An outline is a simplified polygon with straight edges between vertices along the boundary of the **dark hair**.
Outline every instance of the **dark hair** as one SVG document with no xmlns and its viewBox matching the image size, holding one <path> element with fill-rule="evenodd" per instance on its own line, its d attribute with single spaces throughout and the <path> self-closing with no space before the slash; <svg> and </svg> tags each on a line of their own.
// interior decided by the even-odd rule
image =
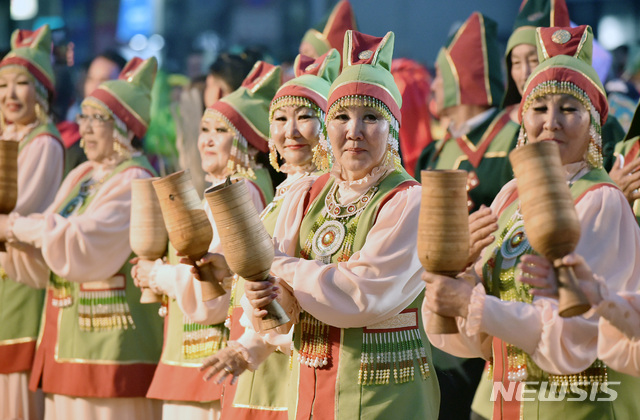
<svg viewBox="0 0 640 420">
<path fill-rule="evenodd" d="M 127 62 L 125 58 L 119 53 L 113 49 L 109 49 L 94 57 L 94 59 L 101 57 L 106 59 L 116 64 L 120 71 L 125 67 Z"/>
<path fill-rule="evenodd" d="M 262 56 L 261 52 L 256 49 L 247 48 L 243 53 L 239 54 L 221 53 L 209 69 L 209 74 L 213 75 L 220 78 L 226 82 L 233 91 L 240 87 L 244 79 L 251 70 L 256 61 L 260 60 Z"/>
</svg>

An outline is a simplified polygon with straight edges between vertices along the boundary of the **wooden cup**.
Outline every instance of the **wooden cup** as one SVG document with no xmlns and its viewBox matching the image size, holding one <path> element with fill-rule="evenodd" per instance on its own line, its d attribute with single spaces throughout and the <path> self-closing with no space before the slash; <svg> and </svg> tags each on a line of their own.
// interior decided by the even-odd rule
<svg viewBox="0 0 640 420">
<path fill-rule="evenodd" d="M 422 184 L 422 194 L 418 230 L 417 249 L 420 260 L 426 271 L 447 276 L 454 277 L 465 269 L 468 261 L 470 241 L 466 187 L 468 172 L 461 170 L 422 170 L 421 174 Z M 427 331 L 434 334 L 451 334 L 459 332 L 454 318 L 444 317 L 434 313 L 428 322 Z"/>
<path fill-rule="evenodd" d="M 193 261 L 197 261 L 207 253 L 214 234 L 209 220 L 201 205 L 199 197 L 192 184 L 190 175 L 188 171 L 180 171 L 152 182 L 159 202 L 169 239 L 174 248 L 181 253 L 189 257 Z M 200 275 L 203 301 L 212 300 L 225 294 L 226 292 L 215 278 L 212 265 L 207 264 L 197 267 Z"/>
<path fill-rule="evenodd" d="M 0 214 L 8 214 L 13 211 L 17 202 L 18 188 L 18 164 L 19 142 L 15 141 L 0 141 Z M 0 251 L 6 251 L 4 242 L 0 242 Z"/>
<path fill-rule="evenodd" d="M 274 250 L 272 240 L 265 228 L 252 201 L 247 187 L 244 180 L 238 180 L 227 186 L 221 185 L 213 187 L 205 192 L 205 198 L 208 202 L 214 218 L 226 260 L 231 270 L 248 281 L 261 281 L 268 278 L 270 270 L 274 257 Z M 268 314 L 262 319 L 261 324 L 263 330 L 272 329 L 289 322 L 289 318 L 278 302 L 274 301 L 264 308 Z"/>
<path fill-rule="evenodd" d="M 590 308 L 590 304 L 579 287 L 572 268 L 555 263 L 557 260 L 572 252 L 578 244 L 581 232 L 580 223 L 562 165 L 558 145 L 550 140 L 541 142 L 531 143 L 513 150 L 509 156 L 517 182 L 517 186 L 523 220 L 527 238 L 533 249 L 554 263 L 558 281 L 559 305 L 559 314 L 563 317 L 570 317 L 582 314 Z"/>
<path fill-rule="evenodd" d="M 146 260 L 153 261 L 164 256 L 166 252 L 168 237 L 157 196 L 153 187 L 152 182 L 160 178 L 154 178 L 136 179 L 132 181 L 132 196 L 130 230 L 130 244 L 133 251 L 139 258 Z M 161 302 L 162 296 L 158 295 L 148 288 L 142 288 L 140 303 L 154 303 Z"/>
</svg>

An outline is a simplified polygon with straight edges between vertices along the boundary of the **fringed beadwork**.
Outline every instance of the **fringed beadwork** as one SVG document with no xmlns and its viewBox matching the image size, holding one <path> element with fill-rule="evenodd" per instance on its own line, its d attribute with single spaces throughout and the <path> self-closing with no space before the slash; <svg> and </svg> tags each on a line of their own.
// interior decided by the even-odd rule
<svg viewBox="0 0 640 420">
<path fill-rule="evenodd" d="M 272 102 L 270 107 L 269 118 L 269 124 L 273 121 L 275 111 L 281 108 L 290 106 L 295 107 L 306 107 L 311 109 L 315 112 L 318 119 L 323 122 L 325 117 L 324 113 L 320 107 L 308 98 L 297 96 L 288 95 L 279 97 Z"/>
<path fill-rule="evenodd" d="M 226 346 L 227 341 L 229 337 L 229 329 L 225 327 L 223 323 L 212 325 L 204 325 L 192 322 L 188 317 L 183 316 L 183 338 L 182 351 L 184 359 L 198 359 L 212 355 L 221 349 Z"/>
<path fill-rule="evenodd" d="M 78 296 L 78 306 L 79 326 L 82 331 L 101 331 L 117 329 L 135 329 L 135 324 L 130 312 L 126 297 L 125 289 L 93 290 L 83 290 L 81 286 Z"/>
<path fill-rule="evenodd" d="M 63 308 L 71 306 L 73 302 L 73 291 L 74 285 L 71 283 L 56 276 L 52 276 L 50 284 L 52 291 L 52 300 L 51 302 L 53 306 L 59 308 Z"/>
<path fill-rule="evenodd" d="M 278 162 L 278 153 L 274 142 L 273 139 L 269 138 L 268 144 L 269 152 L 269 161 L 271 165 L 276 171 L 280 172 L 280 166 Z"/>
<path fill-rule="evenodd" d="M 254 156 L 250 153 L 248 141 L 224 115 L 214 109 L 206 108 L 203 118 L 211 117 L 221 119 L 234 133 L 229 159 L 226 170 L 226 175 L 232 175 L 237 173 L 250 179 L 257 179 L 254 170 L 257 168 Z"/>
<path fill-rule="evenodd" d="M 331 346 L 329 342 L 329 334 L 330 326 L 321 322 L 311 315 L 303 311 L 300 318 L 301 328 L 301 345 L 298 354 L 298 361 L 302 364 L 310 367 L 321 368 L 327 366 L 331 358 Z"/>
<path fill-rule="evenodd" d="M 383 161 L 383 165 L 392 169 L 400 170 L 402 167 L 399 151 L 399 124 L 385 103 L 378 99 L 373 97 L 362 95 L 353 95 L 340 98 L 333 103 L 330 107 L 327 114 L 326 121 L 328 122 L 334 119 L 339 110 L 348 107 L 358 106 L 363 107 L 370 107 L 376 109 L 389 123 L 389 135 L 387 141 L 387 152 Z M 319 169 L 326 171 L 330 169 L 333 159 L 329 139 L 327 139 L 323 145 L 322 141 L 317 147 L 317 152 L 314 148 L 314 162 Z"/>
<path fill-rule="evenodd" d="M 568 81 L 549 80 L 541 83 L 534 87 L 526 98 L 522 108 L 522 116 L 529 109 L 534 100 L 546 95 L 557 94 L 568 94 L 579 100 L 588 111 L 590 115 L 590 125 L 589 132 L 591 137 L 586 155 L 584 158 L 591 168 L 602 168 L 602 131 L 600 114 L 589 98 L 585 91 L 573 83 Z M 523 126 L 521 128 L 517 146 L 520 146 L 526 143 L 526 133 Z"/>
<path fill-rule="evenodd" d="M 320 122 L 320 137 L 318 145 L 313 147 L 313 162 L 315 166 L 320 168 L 317 163 L 316 159 L 322 163 L 325 172 L 330 168 L 330 162 L 326 157 L 330 152 L 330 145 L 327 144 L 326 139 L 325 114 L 323 110 L 312 101 L 307 98 L 299 96 L 283 96 L 274 100 L 270 106 L 269 121 L 271 125 L 276 110 L 287 106 L 300 107 L 305 107 L 309 108 L 315 112 L 316 116 Z M 278 154 L 272 139 L 269 139 L 269 147 L 270 151 L 269 158 L 270 163 L 277 171 L 281 171 L 278 162 Z M 319 154 L 324 156 L 315 156 Z"/>
<path fill-rule="evenodd" d="M 423 341 L 420 336 L 416 309 L 407 309 L 400 314 L 378 325 L 364 329 L 361 354 L 361 362 L 358 374 L 358 384 L 365 385 L 384 385 L 390 383 L 393 376 L 393 383 L 400 384 L 415 380 L 416 364 L 423 381 L 430 377 L 430 370 Z M 387 328 L 395 324 L 397 328 Z"/>
</svg>

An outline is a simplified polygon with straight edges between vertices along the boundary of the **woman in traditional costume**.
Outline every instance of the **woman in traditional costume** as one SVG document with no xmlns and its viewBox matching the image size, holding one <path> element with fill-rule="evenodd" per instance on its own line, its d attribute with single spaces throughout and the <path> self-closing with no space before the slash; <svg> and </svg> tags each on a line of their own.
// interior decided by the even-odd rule
<svg viewBox="0 0 640 420">
<path fill-rule="evenodd" d="M 165 333 L 163 351 L 147 397 L 162 400 L 163 419 L 187 418 L 197 420 L 216 420 L 220 417 L 222 386 L 212 382 L 204 383 L 199 368 L 204 357 L 210 356 L 226 346 L 230 331 L 223 325 L 228 312 L 230 293 L 203 303 L 201 283 L 193 277 L 191 270 L 193 262 L 185 260 L 181 265 L 174 249 L 170 245 L 167 264 L 162 260 L 153 261 L 139 260 L 132 270 L 138 286 L 150 288 L 159 295 L 165 295 Z M 268 151 L 268 119 L 269 105 L 280 84 L 280 68 L 261 61 L 253 67 L 240 87 L 205 110 L 201 120 L 198 147 L 207 181 L 215 186 L 225 182 L 228 176 L 245 179 L 251 199 L 257 210 L 261 211 L 274 196 L 268 172 L 254 161 L 257 153 Z M 213 252 L 219 251 L 219 238 L 209 206 L 205 201 L 204 207 L 215 234 L 209 249 Z M 228 292 L 231 286 L 230 280 L 223 283 Z"/>
<path fill-rule="evenodd" d="M 277 250 L 271 273 L 281 279 L 279 288 L 274 289 L 271 282 L 245 282 L 245 294 L 252 306 L 261 307 L 276 297 L 273 290 L 281 290 L 281 302 L 294 324 L 292 331 L 293 348 L 289 398 L 289 419 L 311 419 L 436 418 L 438 411 L 439 392 L 436 377 L 430 370 L 431 357 L 418 309 L 423 288 L 419 283 L 421 268 L 415 246 L 421 188 L 400 166 L 397 145 L 401 98 L 390 71 L 394 36 L 390 31 L 383 39 L 347 30 L 343 60 L 344 70 L 330 87 L 326 122 L 328 140 L 320 143 L 318 162 L 331 171 L 317 178 L 306 178 L 293 185 L 284 200 L 273 234 Z M 226 370 L 236 373 L 237 365 L 223 360 L 212 363 L 209 374 Z M 267 352 L 246 354 L 249 364 L 257 365 Z M 264 311 L 245 308 L 245 314 L 263 315 Z M 292 348 L 283 342 L 280 349 Z"/>
<path fill-rule="evenodd" d="M 294 64 L 295 78 L 286 83 L 279 89 L 271 103 L 269 114 L 271 136 L 269 140 L 270 162 L 275 169 L 286 174 L 287 178 L 277 187 L 274 199 L 261 214 L 261 218 L 269 234 L 273 233 L 276 221 L 287 193 L 295 183 L 303 179 L 321 175 L 313 161 L 313 151 L 325 134 L 324 118 L 326 113 L 328 93 L 331 83 L 339 73 L 341 59 L 337 50 L 332 49 L 317 59 L 299 55 Z M 236 420 L 257 418 L 279 420 L 287 420 L 287 397 L 288 381 L 274 378 L 274 372 L 289 372 L 290 351 L 274 353 L 253 372 L 247 372 L 239 377 L 237 387 L 227 386 L 223 403 L 222 419 Z M 230 346 L 222 352 L 234 354 L 241 346 L 251 347 L 252 331 L 243 337 L 245 319 L 242 315 L 241 299 L 244 294 L 244 280 L 239 278 L 234 283 L 229 315 L 227 322 L 230 327 Z M 225 357 L 224 353 L 217 357 Z"/>
<path fill-rule="evenodd" d="M 481 259 L 467 274 L 476 275 L 476 285 L 430 273 L 422 275 L 427 284 L 423 309 L 424 316 L 429 317 L 431 312 L 457 317 L 460 334 L 428 336 L 435 346 L 458 356 L 481 356 L 493 362 L 493 419 L 533 419 L 554 417 L 561 412 L 572 418 L 636 418 L 640 413 L 637 399 L 622 395 L 638 387 L 634 379 L 609 369 L 597 356 L 597 320 L 594 316 L 566 318 L 559 317 L 556 301 L 532 296 L 529 287 L 515 280 L 517 263 L 523 255 L 533 253 L 526 237 L 520 212 L 515 179 L 505 185 L 492 204 L 492 209 L 499 217 L 495 241 L 485 249 Z M 519 144 L 556 140 L 582 228 L 582 235 L 576 249 L 605 280 L 612 291 L 636 290 L 640 282 L 640 265 L 635 258 L 640 249 L 640 236 L 625 198 L 602 168 L 600 128 L 606 119 L 608 106 L 598 76 L 590 65 L 592 34 L 590 26 L 575 28 L 537 28 L 537 39 L 541 62 L 527 81 L 520 107 L 522 126 Z M 603 383 L 620 381 L 617 400 L 612 401 Z M 517 393 L 502 392 L 514 388 Z"/>
<path fill-rule="evenodd" d="M 155 57 L 144 61 L 134 57 L 122 71 L 118 80 L 105 82 L 82 102 L 82 113 L 78 118 L 83 146 L 88 159 L 66 177 L 51 205 L 41 213 L 25 215 L 11 213 L 6 231 L 7 253 L 3 255 L 2 263 L 9 276 L 24 283 L 47 288 L 45 308 L 29 385 L 32 391 L 41 388 L 45 394 L 45 419 L 89 418 L 94 419 L 153 419 L 158 410 L 153 401 L 144 398 L 160 356 L 162 327 L 157 315 L 157 307 L 139 304 L 140 292 L 130 277 L 130 257 L 129 232 L 132 180 L 154 176 L 152 168 L 134 145 L 144 136 L 149 123 L 150 93 L 157 67 Z"/>
<path fill-rule="evenodd" d="M 14 210 L 16 214 L 27 214 L 44 211 L 52 202 L 63 178 L 64 150 L 59 134 L 49 115 L 51 100 L 54 94 L 54 75 L 51 63 L 51 35 L 47 24 L 35 31 L 15 30 L 11 42 L 12 49 L 0 62 L 0 141 L 19 141 L 18 168 L 18 198 Z M 33 360 L 44 298 L 44 291 L 13 281 L 0 266 L 0 359 L 0 418 L 36 419 L 42 416 L 42 400 L 28 391 L 28 376 Z"/>
</svg>

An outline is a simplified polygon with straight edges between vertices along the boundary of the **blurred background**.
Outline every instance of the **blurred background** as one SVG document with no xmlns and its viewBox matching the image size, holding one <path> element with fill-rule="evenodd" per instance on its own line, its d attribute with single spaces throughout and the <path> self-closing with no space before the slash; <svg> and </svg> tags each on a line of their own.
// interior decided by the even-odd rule
<svg viewBox="0 0 640 420">
<path fill-rule="evenodd" d="M 330 12 L 338 0 L 0 0 L 0 58 L 9 50 L 11 32 L 16 29 L 35 29 L 48 22 L 53 31 L 57 96 L 53 111 L 62 120 L 73 121 L 83 96 L 83 87 L 91 60 L 106 51 L 115 50 L 125 58 L 157 56 L 161 67 L 152 94 L 152 122 L 144 142 L 145 151 L 156 158 L 153 163 L 162 175 L 178 167 L 180 145 L 195 141 L 202 110 L 204 79 L 212 63 L 224 52 L 255 56 L 283 66 L 285 78 L 292 77 L 290 68 L 306 30 L 313 27 L 321 31 Z M 390 30 L 396 32 L 394 59 L 407 58 L 422 70 L 422 90 L 409 92 L 418 98 L 424 118 L 431 131 L 425 134 L 424 144 L 444 135 L 423 102 L 428 101 L 430 76 L 439 49 L 472 12 L 477 10 L 497 21 L 499 40 L 505 48 L 522 0 L 350 0 L 359 31 L 380 37 Z M 604 82 L 611 81 L 606 87 L 612 109 L 626 129 L 629 125 L 640 93 L 640 0 L 566 0 L 572 22 L 591 25 L 601 48 L 594 50 L 594 65 Z M 176 124 L 187 114 L 193 114 L 192 122 L 182 123 L 183 133 Z M 195 89 L 199 97 L 190 101 L 184 96 Z M 613 98 L 612 91 L 622 92 Z"/>
<path fill-rule="evenodd" d="M 9 47 L 10 33 L 17 28 L 33 28 L 46 21 L 58 31 L 55 39 L 60 57 L 69 42 L 73 42 L 75 64 L 81 64 L 108 48 L 117 47 L 127 59 L 133 54 L 145 56 L 157 55 L 166 71 L 191 77 L 204 72 L 220 51 L 249 46 L 264 47 L 275 62 L 293 61 L 304 31 L 322 22 L 337 0 L 0 0 L 0 49 L 4 51 Z M 521 0 L 395 0 L 389 1 L 351 0 L 359 28 L 363 32 L 381 36 L 390 29 L 396 33 L 396 51 L 393 56 L 411 58 L 431 67 L 439 48 L 446 40 L 449 33 L 475 9 L 498 21 L 501 42 L 507 43 Z M 610 52 L 620 47 L 633 49 L 640 38 L 640 0 L 566 0 L 572 21 L 592 26 L 599 42 Z"/>
</svg>

